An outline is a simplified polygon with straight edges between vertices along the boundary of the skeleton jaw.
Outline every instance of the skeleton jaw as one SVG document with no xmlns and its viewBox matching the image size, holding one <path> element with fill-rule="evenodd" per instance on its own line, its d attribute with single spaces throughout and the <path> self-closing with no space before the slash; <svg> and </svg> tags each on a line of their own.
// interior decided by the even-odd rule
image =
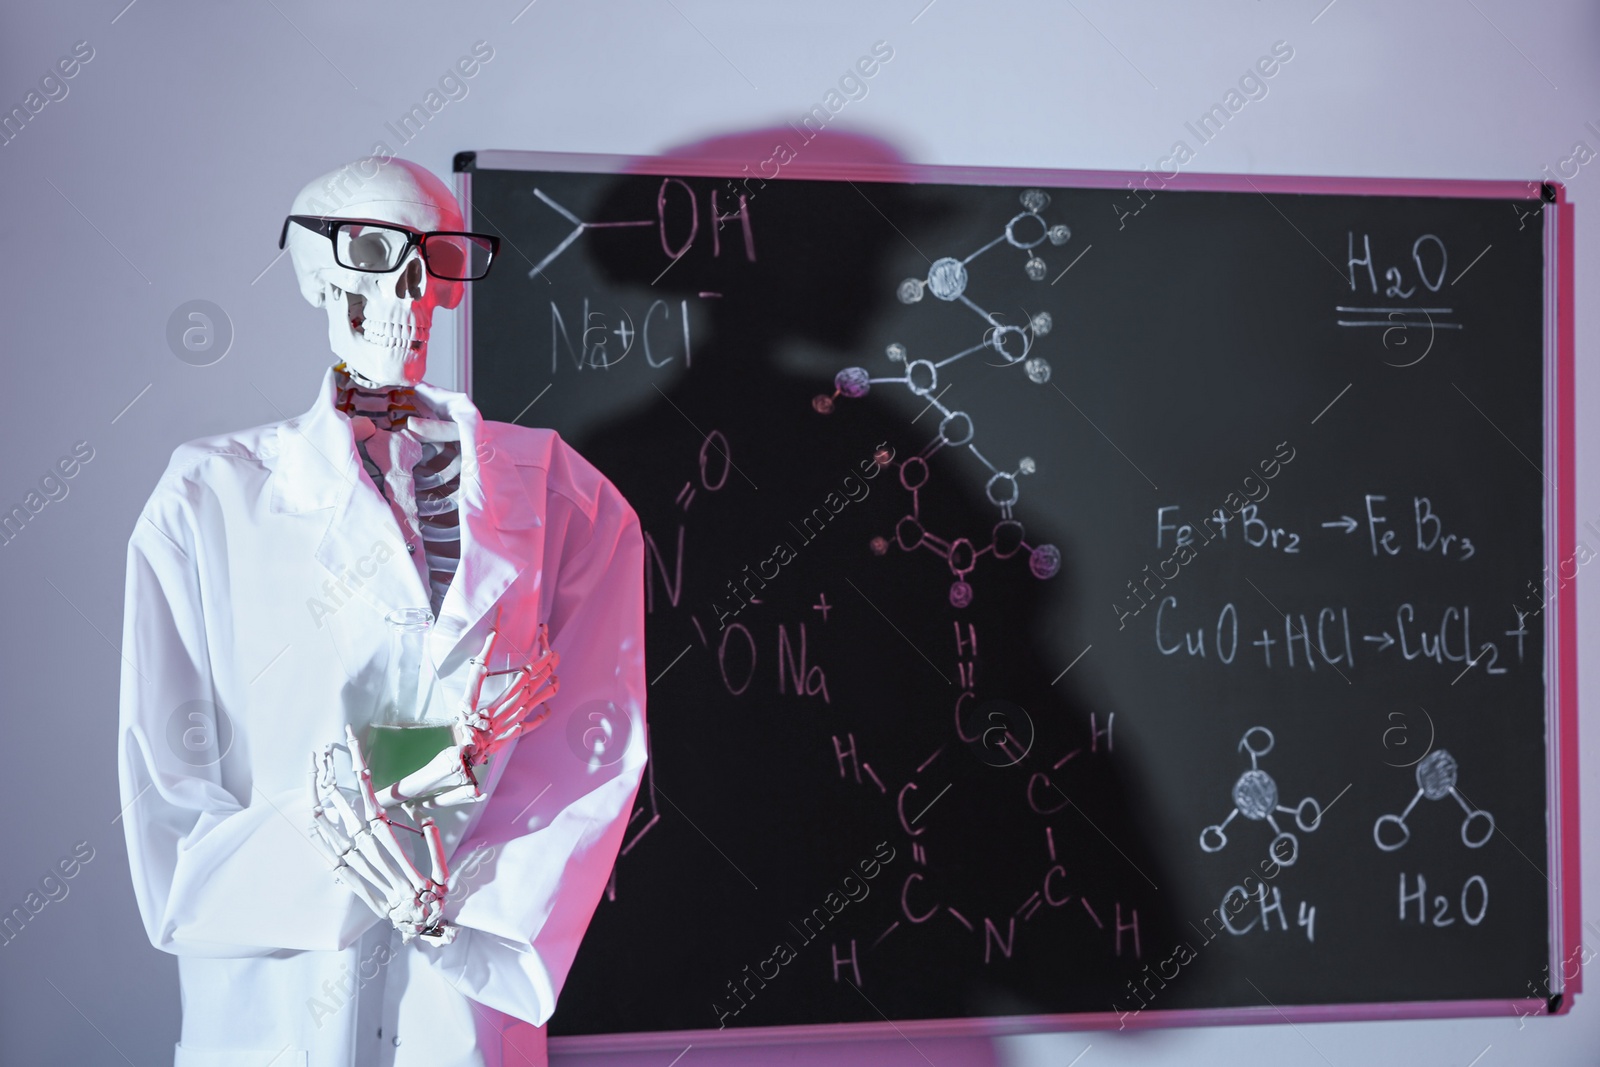
<svg viewBox="0 0 1600 1067">
<path fill-rule="evenodd" d="M 329 339 L 333 351 L 344 362 L 352 377 L 366 387 L 387 387 L 416 384 L 424 374 L 430 325 L 413 308 L 395 307 L 396 319 L 374 316 L 367 297 L 328 283 L 328 296 L 324 303 L 329 319 Z"/>
</svg>

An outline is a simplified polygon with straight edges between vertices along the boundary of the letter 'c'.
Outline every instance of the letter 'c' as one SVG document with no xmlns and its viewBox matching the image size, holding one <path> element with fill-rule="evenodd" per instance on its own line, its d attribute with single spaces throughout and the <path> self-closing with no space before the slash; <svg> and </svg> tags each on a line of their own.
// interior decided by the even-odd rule
<svg viewBox="0 0 1600 1067">
<path fill-rule="evenodd" d="M 915 782 L 907 782 L 902 788 L 897 798 L 897 809 L 902 826 L 909 836 L 918 836 L 926 830 L 926 826 L 913 829 L 906 817 L 904 806 L 904 799 L 907 792 L 919 788 Z"/>
<path fill-rule="evenodd" d="M 1071 895 L 1067 894 L 1058 900 L 1051 895 L 1051 878 L 1059 872 L 1064 876 L 1066 872 L 1062 866 L 1057 865 L 1052 867 L 1045 877 L 1043 888 L 1043 894 L 1046 902 L 1053 906 L 1060 906 L 1070 901 Z"/>
<path fill-rule="evenodd" d="M 1242 929 L 1235 928 L 1232 924 L 1227 905 L 1235 891 L 1245 898 L 1247 904 L 1251 899 L 1241 886 L 1233 886 L 1225 896 L 1218 913 L 1224 926 L 1234 935 L 1243 935 L 1252 929 L 1260 919 L 1255 917 Z"/>
<path fill-rule="evenodd" d="M 908 900 L 908 896 L 913 880 L 923 880 L 923 875 L 913 871 L 907 877 L 903 885 L 901 897 L 902 911 L 909 922 L 916 923 L 925 922 L 937 912 L 937 906 L 932 907 L 920 917 L 912 913 Z"/>
<path fill-rule="evenodd" d="M 1049 776 L 1041 772 L 1037 772 L 1030 777 L 1026 791 L 1028 804 L 1036 813 L 1048 815 L 1061 810 L 1067 806 L 1068 800 L 1063 793 L 1062 802 L 1052 807 L 1043 807 L 1034 797 L 1035 786 L 1042 782 L 1047 786 L 1052 785 Z"/>
</svg>

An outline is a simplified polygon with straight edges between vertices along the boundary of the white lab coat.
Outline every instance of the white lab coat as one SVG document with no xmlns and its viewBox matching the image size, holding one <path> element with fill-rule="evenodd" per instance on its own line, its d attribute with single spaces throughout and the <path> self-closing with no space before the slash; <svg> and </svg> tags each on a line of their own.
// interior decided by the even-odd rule
<svg viewBox="0 0 1600 1067">
<path fill-rule="evenodd" d="M 178 448 L 129 539 L 118 754 L 124 823 L 136 898 L 152 944 L 179 957 L 184 1012 L 176 1067 L 500 1066 L 542 1061 L 543 1029 L 616 857 L 646 758 L 641 539 L 637 517 L 618 491 L 552 431 L 484 422 L 466 396 L 422 385 L 417 391 L 460 427 L 463 457 L 462 561 L 428 640 L 430 657 L 452 696 L 497 617 L 504 649 L 532 650 L 536 624 L 547 620 L 562 683 L 547 723 L 495 760 L 489 800 L 439 817 L 454 866 L 446 915 L 461 931 L 449 946 L 408 945 L 334 878 L 308 837 L 310 752 L 368 721 L 387 649 L 386 611 L 429 603 L 390 509 L 361 467 L 348 418 L 335 409 L 331 371 L 311 411 L 283 422 Z M 616 762 L 583 761 L 568 720 L 600 706 L 611 701 L 629 738 Z"/>
</svg>

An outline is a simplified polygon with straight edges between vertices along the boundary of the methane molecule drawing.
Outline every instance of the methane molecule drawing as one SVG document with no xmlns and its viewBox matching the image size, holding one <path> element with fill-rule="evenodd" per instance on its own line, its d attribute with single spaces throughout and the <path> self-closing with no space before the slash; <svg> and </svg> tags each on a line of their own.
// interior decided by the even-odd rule
<svg viewBox="0 0 1600 1067">
<path fill-rule="evenodd" d="M 1058 246 L 1070 240 L 1070 229 L 1064 224 L 1049 225 L 1041 214 L 1050 199 L 1041 189 L 1029 189 L 1019 195 L 1024 211 L 1011 218 L 1000 235 L 962 259 L 945 256 L 933 262 L 924 278 L 906 278 L 897 289 L 898 300 L 910 306 L 930 293 L 939 301 L 963 303 L 986 323 L 981 341 L 936 361 L 909 358 L 904 344 L 892 343 L 885 350 L 890 362 L 904 367 L 903 375 L 875 378 L 863 367 L 847 367 L 836 374 L 834 394 L 818 394 L 811 403 L 818 414 L 830 414 L 838 397 L 864 397 L 874 384 L 902 384 L 942 416 L 936 435 L 922 451 L 898 463 L 899 482 L 912 494 L 912 510 L 897 523 L 894 538 L 873 537 L 871 550 L 882 556 L 892 542 L 905 552 L 924 547 L 946 560 L 955 579 L 949 590 L 950 603 L 958 609 L 970 605 L 974 592 L 966 579 L 980 557 L 989 554 L 1003 560 L 1027 549 L 1030 572 L 1040 580 L 1051 578 L 1060 568 L 1060 551 L 1053 545 L 1028 546 L 1022 525 L 1011 513 L 1020 496 L 1019 476 L 1034 473 L 1037 464 L 1024 456 L 1013 470 L 1000 470 L 974 445 L 975 427 L 968 413 L 948 408 L 940 401 L 939 369 L 985 349 L 999 357 L 1001 367 L 1021 364 L 1029 380 L 1040 385 L 1050 380 L 1051 366 L 1041 357 L 1029 355 L 1035 341 L 1050 332 L 1054 321 L 1046 310 L 1032 314 L 1025 327 L 1006 323 L 967 296 L 968 265 L 989 250 L 1005 244 L 1029 254 L 1023 269 L 1030 281 L 1043 281 L 1047 267 L 1034 250 L 1046 241 Z M 933 535 L 922 525 L 919 491 L 929 480 L 928 457 L 945 446 L 965 447 L 991 472 L 984 493 L 1001 514 L 987 544 L 980 548 L 966 537 L 947 539 Z"/>
<path fill-rule="evenodd" d="M 1295 808 L 1279 805 L 1278 787 L 1274 779 L 1258 767 L 1258 759 L 1270 753 L 1275 743 L 1274 735 L 1266 727 L 1256 726 L 1246 731 L 1237 748 L 1250 754 L 1251 769 L 1242 773 L 1232 789 L 1234 809 L 1220 824 L 1208 826 L 1201 832 L 1199 842 L 1203 852 L 1214 853 L 1225 847 L 1228 841 L 1225 831 L 1234 818 L 1241 815 L 1252 821 L 1266 821 L 1276 834 L 1269 846 L 1269 858 L 1282 867 L 1292 866 L 1298 858 L 1298 838 L 1292 833 L 1279 828 L 1274 813 L 1293 814 L 1296 826 L 1303 832 L 1311 832 L 1319 828 L 1322 812 L 1315 798 L 1305 796 Z M 1256 734 L 1265 736 L 1259 749 L 1250 740 Z M 1279 842 L 1287 842 L 1287 856 L 1280 854 Z M 1311 812 L 1309 823 L 1302 815 L 1309 805 Z"/>
</svg>

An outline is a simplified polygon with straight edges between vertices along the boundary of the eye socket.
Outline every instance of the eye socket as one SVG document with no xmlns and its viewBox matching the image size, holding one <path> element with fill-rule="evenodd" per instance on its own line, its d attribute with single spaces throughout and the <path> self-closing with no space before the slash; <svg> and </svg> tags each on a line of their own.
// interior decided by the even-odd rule
<svg viewBox="0 0 1600 1067">
<path fill-rule="evenodd" d="M 387 273 L 399 268 L 412 248 L 418 248 L 431 276 L 451 281 L 473 281 L 485 277 L 498 249 L 499 239 L 492 236 L 450 231 L 422 233 L 394 226 L 311 216 L 289 216 L 280 235 L 280 248 L 285 243 L 291 223 L 296 223 L 332 239 L 337 264 L 348 269 L 371 273 Z"/>
<path fill-rule="evenodd" d="M 486 275 L 494 253 L 494 243 L 483 236 L 455 233 L 433 233 L 424 240 L 423 249 L 430 271 L 437 277 L 452 280 L 476 280 Z"/>
<path fill-rule="evenodd" d="M 434 237 L 427 240 L 425 248 L 430 267 L 439 275 L 446 278 L 457 279 L 465 276 L 466 255 L 459 243 L 459 239 Z"/>
<path fill-rule="evenodd" d="M 337 260 L 341 265 L 358 270 L 381 272 L 396 267 L 411 238 L 406 232 L 384 227 L 357 225 L 344 225 L 339 228 L 336 242 Z"/>
</svg>

